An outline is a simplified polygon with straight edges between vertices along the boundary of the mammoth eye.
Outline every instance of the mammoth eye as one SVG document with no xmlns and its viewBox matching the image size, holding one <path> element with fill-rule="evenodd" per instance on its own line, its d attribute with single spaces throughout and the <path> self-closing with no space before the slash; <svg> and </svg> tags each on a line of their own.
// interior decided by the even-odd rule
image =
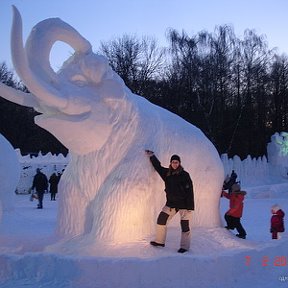
<svg viewBox="0 0 288 288">
<path fill-rule="evenodd" d="M 82 75 L 74 75 L 71 79 L 72 82 L 78 86 L 83 86 L 87 85 L 87 81 L 85 77 Z"/>
</svg>

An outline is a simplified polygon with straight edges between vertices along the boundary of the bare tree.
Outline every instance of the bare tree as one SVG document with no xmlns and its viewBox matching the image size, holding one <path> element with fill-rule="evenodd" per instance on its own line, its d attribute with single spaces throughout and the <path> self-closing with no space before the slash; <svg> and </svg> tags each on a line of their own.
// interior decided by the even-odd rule
<svg viewBox="0 0 288 288">
<path fill-rule="evenodd" d="M 274 131 L 282 131 L 287 129 L 288 123 L 288 112 L 287 114 L 288 108 L 288 60 L 287 55 L 275 55 L 273 61 L 271 71 L 271 93 L 273 98 L 270 103 L 271 111 L 270 109 L 269 114 L 270 118 L 267 125 L 271 125 Z"/>
<path fill-rule="evenodd" d="M 128 87 L 132 89 L 133 92 L 142 95 L 147 91 L 147 87 L 150 82 L 158 79 L 163 66 L 164 53 L 164 49 L 159 48 L 155 39 L 150 37 L 144 37 L 140 40 L 135 36 L 124 35 L 123 37 L 105 43 L 101 43 L 100 52 L 104 54 L 108 59 L 112 67 L 123 79 Z"/>
</svg>

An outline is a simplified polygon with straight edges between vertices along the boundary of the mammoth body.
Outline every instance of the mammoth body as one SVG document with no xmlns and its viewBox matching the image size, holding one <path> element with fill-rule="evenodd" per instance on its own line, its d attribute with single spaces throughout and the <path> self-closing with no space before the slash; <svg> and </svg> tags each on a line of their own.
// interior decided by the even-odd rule
<svg viewBox="0 0 288 288">
<path fill-rule="evenodd" d="M 70 238 L 77 236 L 85 237 L 94 243 L 105 240 L 105 243 L 128 242 L 144 239 L 153 233 L 158 212 L 165 203 L 164 183 L 154 170 L 143 150 L 148 149 L 153 150 L 164 166 L 168 166 L 171 155 L 176 153 L 181 156 L 183 168 L 190 173 L 194 187 L 195 209 L 192 216 L 192 226 L 215 227 L 220 226 L 219 199 L 224 177 L 223 165 L 215 148 L 200 130 L 174 114 L 151 103 L 145 99 L 132 93 L 125 85 L 123 81 L 110 67 L 106 58 L 93 53 L 90 43 L 70 26 L 59 19 L 47 19 L 37 24 L 33 29 L 24 49 L 22 39 L 22 21 L 18 11 L 14 6 L 14 17 L 12 29 L 12 56 L 15 69 L 31 93 L 22 93 L 0 84 L 1 96 L 15 103 L 33 108 L 42 114 L 35 117 L 35 123 L 53 134 L 69 149 L 71 159 L 61 179 L 59 189 L 60 193 L 57 230 L 62 236 Z M 58 73 L 53 72 L 49 62 L 49 53 L 54 43 L 59 40 L 67 43 L 75 49 L 75 54 L 68 59 Z"/>
<path fill-rule="evenodd" d="M 139 96 L 130 94 L 128 100 L 134 109 L 129 109 L 131 114 L 124 111 L 126 122 L 116 122 L 112 130 L 111 136 L 100 150 L 81 156 L 73 155 L 65 173 L 61 189 L 65 194 L 60 212 L 60 231 L 73 234 L 78 233 L 92 233 L 93 237 L 115 242 L 127 242 L 142 239 L 153 232 L 157 215 L 165 202 L 164 183 L 154 170 L 144 151 L 147 148 L 153 150 L 164 166 L 168 166 L 171 154 L 178 153 L 181 157 L 183 166 L 190 174 L 193 181 L 195 202 L 195 210 L 192 217 L 192 226 L 211 227 L 219 226 L 220 222 L 219 213 L 219 195 L 223 181 L 223 174 L 222 164 L 214 147 L 207 139 L 200 130 L 179 117 L 152 104 Z M 77 203 L 77 208 L 73 209 L 75 198 L 81 198 Z M 80 224 L 78 219 L 82 219 L 86 223 Z M 76 223 L 81 225 L 73 227 Z"/>
</svg>

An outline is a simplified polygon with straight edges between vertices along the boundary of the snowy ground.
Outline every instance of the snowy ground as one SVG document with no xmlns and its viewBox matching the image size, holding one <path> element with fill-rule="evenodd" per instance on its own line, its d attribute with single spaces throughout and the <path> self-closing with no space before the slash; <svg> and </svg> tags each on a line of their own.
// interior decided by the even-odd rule
<svg viewBox="0 0 288 288">
<path fill-rule="evenodd" d="M 253 187 L 254 195 L 258 195 L 258 199 L 247 198 L 245 202 L 245 211 L 242 222 L 247 232 L 248 236 L 246 240 L 236 238 L 233 233 L 223 228 L 206 229 L 202 228 L 194 228 L 191 243 L 191 249 L 188 254 L 180 255 L 176 252 L 179 244 L 179 229 L 177 223 L 171 223 L 165 248 L 158 248 L 150 247 L 149 239 L 123 246 L 119 245 L 109 246 L 102 245 L 93 251 L 85 251 L 85 245 L 79 247 L 78 251 L 70 251 L 68 242 L 61 253 L 53 254 L 53 244 L 55 240 L 53 233 L 56 221 L 57 201 L 49 201 L 49 195 L 45 195 L 45 207 L 42 211 L 35 208 L 37 202 L 30 202 L 27 195 L 16 195 L 15 211 L 4 218 L 0 226 L 0 288 L 21 287 L 97 287 L 102 288 L 107 287 L 136 287 L 181 287 L 252 287 L 288 287 L 288 237 L 284 234 L 281 240 L 272 240 L 269 232 L 270 208 L 273 204 L 278 203 L 284 211 L 288 211 L 288 199 L 261 198 L 256 192 L 257 188 Z M 221 216 L 229 205 L 227 199 L 221 199 Z"/>
</svg>

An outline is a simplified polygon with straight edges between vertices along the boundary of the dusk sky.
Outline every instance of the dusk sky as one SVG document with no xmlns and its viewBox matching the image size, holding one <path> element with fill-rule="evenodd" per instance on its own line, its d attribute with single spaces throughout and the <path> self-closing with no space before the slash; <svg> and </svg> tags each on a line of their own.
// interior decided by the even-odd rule
<svg viewBox="0 0 288 288">
<path fill-rule="evenodd" d="M 0 0 L 0 33 L 1 37 L 0 52 L 0 62 L 6 62 L 8 68 L 12 69 L 10 50 L 10 32 L 12 20 L 12 10 L 11 5 L 15 5 L 19 9 L 23 20 L 24 38 L 25 41 L 33 26 L 45 19 L 53 17 L 58 17 L 67 22 L 82 34 L 92 45 L 95 52 L 98 48 L 100 41 L 108 41 L 124 35 L 151 36 L 157 39 L 159 46 L 167 46 L 166 33 L 168 28 L 174 28 L 180 32 L 184 30 L 190 36 L 204 30 L 212 33 L 216 26 L 227 24 L 233 26 L 237 37 L 242 39 L 245 29 L 254 29 L 258 35 L 266 34 L 269 48 L 278 47 L 280 53 L 288 53 L 288 0 L 282 0 L 206 0 L 108 0 L 104 1 L 90 0 L 75 1 L 69 0 Z M 69 46 L 56 44 L 52 51 L 51 60 L 53 67 L 60 68 L 63 62 L 74 51 Z"/>
</svg>

